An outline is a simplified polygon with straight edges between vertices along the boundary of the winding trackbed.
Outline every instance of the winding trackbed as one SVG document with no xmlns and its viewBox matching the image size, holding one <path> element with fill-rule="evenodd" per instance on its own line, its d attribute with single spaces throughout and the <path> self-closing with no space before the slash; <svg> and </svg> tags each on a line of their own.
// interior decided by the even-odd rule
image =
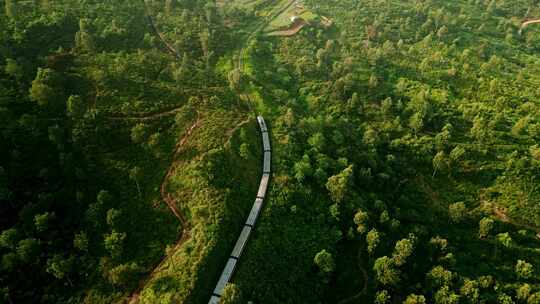
<svg viewBox="0 0 540 304">
<path fill-rule="evenodd" d="M 265 201 L 271 173 L 271 151 L 270 137 L 268 133 L 268 129 L 264 119 L 262 116 L 258 116 L 257 119 L 259 126 L 262 139 L 263 153 L 263 166 L 262 175 L 259 188 L 252 208 L 239 236 L 226 264 L 216 285 L 208 303 L 211 304 L 218 304 L 221 298 L 224 294 L 224 289 L 231 279 L 242 255 L 252 232 L 255 227 L 256 222 L 261 213 Z"/>
</svg>

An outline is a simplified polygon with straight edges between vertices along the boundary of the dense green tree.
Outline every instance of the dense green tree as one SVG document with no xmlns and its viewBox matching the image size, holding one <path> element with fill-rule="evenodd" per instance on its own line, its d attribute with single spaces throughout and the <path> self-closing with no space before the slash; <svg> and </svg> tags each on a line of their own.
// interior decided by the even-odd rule
<svg viewBox="0 0 540 304">
<path fill-rule="evenodd" d="M 148 136 L 147 131 L 147 127 L 144 123 L 139 123 L 134 126 L 131 130 L 131 140 L 135 143 L 141 143 L 146 140 L 147 136 Z"/>
<path fill-rule="evenodd" d="M 0 247 L 4 248 L 13 249 L 17 246 L 19 235 L 17 230 L 13 228 L 9 228 L 11 229 L 4 230 L 0 235 Z"/>
<path fill-rule="evenodd" d="M 24 73 L 25 72 L 22 66 L 15 60 L 10 58 L 6 58 L 6 63 L 4 69 L 5 73 L 8 75 L 17 79 L 21 79 L 25 76 Z"/>
<path fill-rule="evenodd" d="M 135 182 L 137 189 L 138 193 L 141 198 L 142 194 L 140 186 L 139 181 L 141 178 L 141 170 L 139 167 L 135 166 L 129 170 L 129 178 Z"/>
<path fill-rule="evenodd" d="M 525 279 L 527 279 L 531 277 L 534 271 L 533 266 L 525 261 L 521 260 L 518 260 L 515 267 L 515 271 L 518 277 Z"/>
<path fill-rule="evenodd" d="M 474 280 L 466 279 L 463 284 L 463 285 L 460 290 L 460 294 L 470 303 L 478 303 L 479 301 L 480 295 L 480 291 L 478 287 L 478 283 Z"/>
<path fill-rule="evenodd" d="M 432 268 L 427 275 L 428 282 L 429 280 L 433 286 L 451 286 L 454 278 L 454 274 L 450 271 L 441 266 L 437 266 L 433 268 Z"/>
<path fill-rule="evenodd" d="M 224 288 L 222 297 L 220 299 L 220 304 L 239 304 L 244 303 L 243 297 L 241 291 L 237 285 L 232 283 L 228 283 Z"/>
<path fill-rule="evenodd" d="M 10 18 L 14 18 L 18 16 L 19 14 L 18 10 L 18 6 L 17 1 L 13 0 L 6 0 L 4 1 L 5 9 L 5 14 Z"/>
<path fill-rule="evenodd" d="M 366 236 L 367 248 L 369 254 L 373 254 L 377 248 L 381 240 L 380 239 L 380 233 L 374 228 L 368 232 Z"/>
<path fill-rule="evenodd" d="M 33 81 L 30 90 L 30 98 L 36 102 L 41 106 L 53 106 L 65 102 L 61 99 L 63 98 L 62 89 L 60 86 L 60 77 L 54 70 L 46 68 L 45 69 L 39 68 L 36 77 Z"/>
<path fill-rule="evenodd" d="M 323 249 L 315 255 L 314 259 L 314 263 L 318 266 L 321 271 L 326 274 L 331 273 L 335 270 L 335 263 L 332 254 Z"/>
<path fill-rule="evenodd" d="M 124 242 L 127 234 L 114 231 L 109 234 L 104 235 L 104 246 L 106 250 L 110 253 L 113 258 L 119 258 L 121 255 L 123 251 Z"/>
<path fill-rule="evenodd" d="M 394 252 L 393 253 L 392 258 L 397 266 L 401 266 L 405 264 L 407 260 L 412 253 L 414 248 L 414 244 L 413 240 L 409 239 L 402 239 L 395 244 Z"/>
<path fill-rule="evenodd" d="M 527 304 L 539 304 L 540 302 L 540 292 L 537 292 L 530 295 L 527 300 Z"/>
<path fill-rule="evenodd" d="M 490 218 L 484 217 L 486 218 L 482 218 L 479 223 L 479 237 L 482 238 L 486 238 L 490 233 L 493 228 L 494 224 L 494 221 Z"/>
<path fill-rule="evenodd" d="M 435 177 L 436 173 L 441 171 L 445 172 L 448 168 L 448 162 L 446 154 L 442 151 L 440 151 L 434 156 L 433 161 L 433 166 L 434 170 L 433 173 L 433 177 Z"/>
<path fill-rule="evenodd" d="M 334 202 L 341 203 L 345 198 L 352 184 L 353 172 L 353 167 L 349 166 L 340 173 L 329 178 L 326 184 L 326 187 L 329 192 L 331 197 Z"/>
<path fill-rule="evenodd" d="M 425 304 L 426 302 L 426 300 L 424 296 L 422 295 L 410 294 L 412 295 L 408 295 L 406 299 L 403 303 L 404 304 Z"/>
<path fill-rule="evenodd" d="M 54 213 L 44 212 L 46 213 L 36 215 L 34 218 L 34 223 L 37 231 L 42 233 L 48 230 L 51 224 L 55 217 Z"/>
<path fill-rule="evenodd" d="M 512 300 L 512 297 L 503 293 L 498 295 L 497 302 L 501 304 L 512 304 L 516 303 Z"/>
<path fill-rule="evenodd" d="M 121 264 L 111 269 L 108 274 L 108 277 L 111 283 L 117 286 L 124 286 L 128 287 L 130 286 L 134 286 L 137 281 L 137 279 L 142 270 L 135 262 L 132 262 L 127 264 Z"/>
<path fill-rule="evenodd" d="M 384 256 L 376 259 L 373 268 L 375 272 L 377 280 L 384 285 L 395 285 L 399 283 L 400 279 L 400 272 L 397 268 L 393 260 L 386 256 Z"/>
<path fill-rule="evenodd" d="M 79 232 L 81 233 L 76 233 L 74 238 L 73 245 L 75 248 L 81 251 L 87 251 L 89 246 L 89 242 L 87 234 L 84 232 Z"/>
<path fill-rule="evenodd" d="M 18 255 L 21 261 L 25 262 L 26 263 L 31 263 L 35 261 L 39 254 L 39 242 L 37 239 L 31 238 L 27 238 L 29 239 L 24 239 L 20 241 L 19 242 L 16 249 Z"/>
<path fill-rule="evenodd" d="M 79 31 L 75 35 L 75 43 L 76 47 L 79 51 L 86 52 L 92 52 L 95 48 L 95 42 L 93 36 L 90 31 L 90 20 L 85 18 L 79 20 Z"/>
<path fill-rule="evenodd" d="M 391 297 L 387 290 L 381 290 L 376 293 L 374 301 L 375 304 L 386 304 L 390 303 L 391 299 Z"/>
<path fill-rule="evenodd" d="M 358 210 L 355 214 L 354 218 L 354 222 L 357 226 L 357 231 L 362 234 L 366 232 L 368 227 L 367 226 L 369 220 L 369 216 L 368 213 L 362 210 Z"/>
<path fill-rule="evenodd" d="M 512 239 L 509 233 L 500 233 L 498 234 L 497 234 L 496 238 L 499 244 L 505 247 L 510 247 L 512 244 Z"/>
<path fill-rule="evenodd" d="M 48 259 L 47 264 L 47 269 L 46 267 L 47 272 L 51 274 L 56 278 L 60 280 L 66 278 L 71 286 L 73 284 L 69 277 L 69 274 L 72 270 L 74 259 L 71 257 L 66 259 L 59 255 L 54 255 L 53 257 Z"/>
<path fill-rule="evenodd" d="M 5 254 L 2 256 L 1 264 L 2 270 L 6 271 L 7 272 L 11 272 L 16 270 L 20 260 L 19 256 L 15 253 L 14 252 L 10 252 Z"/>
<path fill-rule="evenodd" d="M 459 303 L 459 295 L 455 294 L 453 291 L 452 292 L 448 286 L 444 286 L 437 290 L 437 291 L 434 296 L 434 303 L 439 304 L 455 304 Z"/>
<path fill-rule="evenodd" d="M 450 205 L 449 205 L 448 209 L 451 221 L 455 223 L 459 223 L 463 221 L 466 217 L 467 213 L 467 208 L 464 202 L 458 202 Z"/>
<path fill-rule="evenodd" d="M 68 98 L 67 105 L 67 109 L 68 113 L 71 117 L 79 119 L 83 117 L 86 113 L 87 107 L 84 101 L 80 96 L 76 95 L 72 95 Z"/>
<path fill-rule="evenodd" d="M 525 283 L 525 284 L 522 285 L 518 287 L 517 292 L 516 290 L 517 299 L 523 302 L 525 302 L 528 298 L 531 292 L 531 287 L 530 285 Z"/>
</svg>

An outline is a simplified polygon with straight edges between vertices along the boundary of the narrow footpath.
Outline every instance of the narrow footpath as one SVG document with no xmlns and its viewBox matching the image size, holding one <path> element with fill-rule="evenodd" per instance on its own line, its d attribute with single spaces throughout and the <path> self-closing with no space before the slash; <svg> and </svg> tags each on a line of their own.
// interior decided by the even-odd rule
<svg viewBox="0 0 540 304">
<path fill-rule="evenodd" d="M 197 111 L 197 119 L 191 126 L 177 144 L 174 152 L 172 156 L 173 160 L 160 186 L 160 191 L 162 199 L 167 205 L 171 211 L 179 221 L 182 227 L 182 232 L 174 247 L 175 251 L 187 240 L 190 238 L 190 227 L 189 223 L 178 208 L 177 203 L 173 196 L 168 192 L 167 188 L 171 177 L 179 164 L 178 156 L 183 150 L 184 145 L 185 145 L 195 129 L 199 127 L 201 122 L 200 114 Z M 153 269 L 151 273 L 140 282 L 138 287 L 129 297 L 129 303 L 132 304 L 138 303 L 139 295 L 147 284 L 156 274 L 162 267 L 168 258 L 164 257 L 157 266 Z"/>
</svg>

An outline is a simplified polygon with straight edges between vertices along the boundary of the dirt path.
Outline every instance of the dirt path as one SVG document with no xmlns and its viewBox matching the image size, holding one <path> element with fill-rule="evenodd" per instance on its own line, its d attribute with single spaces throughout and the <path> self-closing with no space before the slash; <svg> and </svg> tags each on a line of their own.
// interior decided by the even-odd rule
<svg viewBox="0 0 540 304">
<path fill-rule="evenodd" d="M 169 53 L 178 59 L 182 58 L 181 57 L 177 50 L 170 44 L 167 42 L 162 32 L 159 31 L 152 18 L 150 15 L 150 12 L 147 5 L 146 0 L 143 0 L 146 13 L 146 15 L 148 22 L 152 28 L 152 29 L 158 37 Z"/>
<path fill-rule="evenodd" d="M 167 116 L 180 112 L 184 106 L 185 105 L 183 105 L 171 109 L 158 112 L 150 113 L 144 113 L 132 115 L 114 115 L 106 116 L 107 119 L 112 120 L 134 120 L 139 121 L 152 120 L 157 118 L 161 118 Z"/>
<path fill-rule="evenodd" d="M 186 241 L 190 238 L 190 224 L 180 210 L 178 210 L 177 203 L 174 197 L 168 192 L 167 187 L 172 176 L 180 163 L 176 158 L 183 150 L 184 145 L 185 145 L 195 129 L 199 127 L 201 123 L 200 113 L 197 111 L 197 119 L 179 141 L 176 146 L 173 155 L 173 161 L 161 183 L 160 190 L 162 199 L 167 205 L 171 211 L 180 222 L 182 227 L 182 232 L 174 247 L 174 253 Z M 133 304 L 138 303 L 140 293 L 151 279 L 155 276 L 165 263 L 167 260 L 167 256 L 165 256 L 146 278 L 141 281 L 138 287 L 128 298 L 128 303 Z"/>
<path fill-rule="evenodd" d="M 535 19 L 537 20 L 530 20 L 522 23 L 521 28 L 522 29 L 531 24 L 540 23 L 540 19 Z"/>
<path fill-rule="evenodd" d="M 362 289 L 356 294 L 348 298 L 342 300 L 337 303 L 340 304 L 344 304 L 357 300 L 367 291 L 368 283 L 368 276 L 367 272 L 362 266 L 362 250 L 359 250 L 358 253 L 358 261 L 357 259 L 358 267 L 362 274 L 364 280 L 364 284 Z"/>
<path fill-rule="evenodd" d="M 249 118 L 246 118 L 246 119 L 237 124 L 233 129 L 227 131 L 226 135 L 228 139 L 227 142 L 230 141 L 230 140 L 232 136 L 237 130 L 245 125 L 251 121 L 253 120 Z"/>
<path fill-rule="evenodd" d="M 520 28 L 519 33 L 521 35 L 524 29 L 529 25 L 533 24 L 540 23 L 540 19 L 534 19 L 536 20 L 531 20 L 523 22 Z"/>
<path fill-rule="evenodd" d="M 511 224 L 515 226 L 528 229 L 534 231 L 539 239 L 540 237 L 540 227 L 536 227 L 525 223 L 523 223 L 511 218 L 508 216 L 506 208 L 502 208 L 494 205 L 493 208 L 493 213 L 500 221 Z"/>
</svg>

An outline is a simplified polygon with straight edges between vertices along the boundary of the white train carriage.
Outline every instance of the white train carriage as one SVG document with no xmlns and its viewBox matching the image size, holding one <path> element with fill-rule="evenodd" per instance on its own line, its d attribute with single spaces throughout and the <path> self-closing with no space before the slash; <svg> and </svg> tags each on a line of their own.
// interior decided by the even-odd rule
<svg viewBox="0 0 540 304">
<path fill-rule="evenodd" d="M 261 132 L 266 132 L 268 131 L 264 118 L 262 116 L 258 116 L 257 119 L 259 125 L 261 130 Z"/>
<path fill-rule="evenodd" d="M 249 226 L 244 226 L 240 235 L 231 254 L 231 258 L 232 257 L 239 259 L 242 253 L 249 238 L 251 231 L 252 228 Z"/>
<path fill-rule="evenodd" d="M 268 152 L 264 152 L 263 169 L 263 173 L 270 173 L 271 171 L 271 152 L 267 151 Z"/>
<path fill-rule="evenodd" d="M 229 282 L 231 278 L 236 266 L 237 260 L 236 258 L 229 258 L 225 267 L 222 273 L 214 290 L 213 295 L 215 297 L 219 297 L 223 295 L 223 290 L 228 282 Z"/>
<path fill-rule="evenodd" d="M 258 198 L 264 199 L 267 191 L 269 179 L 270 175 L 265 173 L 262 177 L 261 180 L 258 192 L 257 197 Z"/>
<path fill-rule="evenodd" d="M 223 294 L 223 290 L 228 282 L 230 281 L 238 262 L 245 248 L 255 224 L 258 218 L 263 206 L 269 183 L 271 168 L 271 150 L 270 139 L 267 126 L 262 116 L 258 116 L 257 119 L 260 129 L 262 137 L 264 154 L 263 167 L 263 175 L 262 175 L 256 199 L 240 235 L 233 249 L 231 254 L 208 303 L 211 304 L 219 304 L 220 299 Z"/>
<path fill-rule="evenodd" d="M 263 149 L 266 153 L 267 151 L 270 152 L 271 150 L 270 141 L 269 136 L 267 132 L 263 132 L 262 134 L 263 144 Z"/>
<path fill-rule="evenodd" d="M 262 208 L 263 203 L 263 199 L 259 198 L 257 198 L 254 203 L 247 220 L 246 223 L 246 225 L 248 225 L 252 227 L 254 227 L 259 215 Z"/>
</svg>

